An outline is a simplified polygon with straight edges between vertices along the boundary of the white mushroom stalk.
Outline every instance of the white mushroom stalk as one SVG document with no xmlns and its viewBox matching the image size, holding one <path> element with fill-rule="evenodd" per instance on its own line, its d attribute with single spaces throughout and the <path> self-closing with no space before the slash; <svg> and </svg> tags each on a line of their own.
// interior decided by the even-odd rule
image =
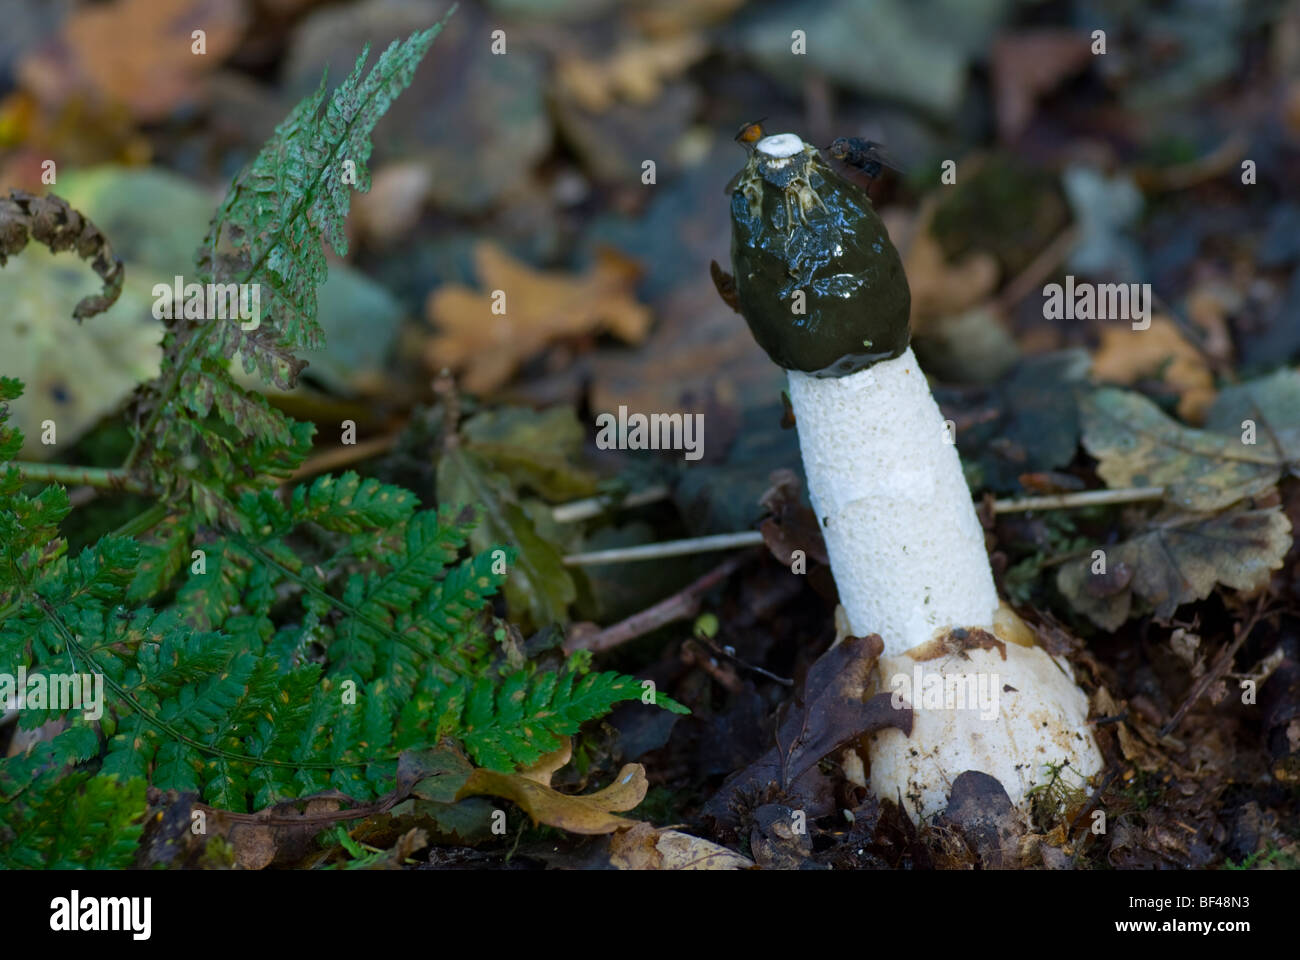
<svg viewBox="0 0 1300 960">
<path fill-rule="evenodd" d="M 1087 722 L 1088 700 L 1075 684 L 1069 666 L 1035 645 L 1033 634 L 997 596 L 983 537 L 952 437 L 908 344 L 907 316 L 911 301 L 898 256 L 864 192 L 842 179 L 793 133 L 759 140 L 732 194 L 734 287 L 724 290 L 770 355 L 789 371 L 789 389 L 811 500 L 822 530 L 843 607 L 854 635 L 879 634 L 884 642 L 879 681 L 914 711 L 911 736 L 892 728 L 872 735 L 870 785 L 878 796 L 899 801 L 914 818 L 924 819 L 945 809 L 951 783 L 962 771 L 979 770 L 997 778 L 1020 811 L 1028 813 L 1034 788 L 1053 776 L 1075 788 L 1102 768 L 1101 756 Z"/>
</svg>

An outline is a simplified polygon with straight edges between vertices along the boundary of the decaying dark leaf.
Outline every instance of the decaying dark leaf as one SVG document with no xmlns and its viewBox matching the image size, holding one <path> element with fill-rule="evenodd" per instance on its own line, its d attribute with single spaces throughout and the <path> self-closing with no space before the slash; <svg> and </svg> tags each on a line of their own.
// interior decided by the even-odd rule
<svg viewBox="0 0 1300 960">
<path fill-rule="evenodd" d="M 985 773 L 971 770 L 961 773 L 953 780 L 948 807 L 945 812 L 946 819 L 959 829 L 984 869 L 1013 869 L 1019 866 L 1018 843 L 1024 827 L 1003 786 L 997 779 Z"/>
<path fill-rule="evenodd" d="M 259 870 L 275 864 L 296 864 L 313 849 L 316 836 L 332 826 L 332 815 L 343 809 L 343 804 L 354 802 L 352 798 L 340 792 L 331 791 L 317 795 L 281 802 L 259 811 L 250 817 L 231 814 L 226 811 L 195 805 L 205 811 L 208 836 L 221 836 L 233 846 L 235 863 L 241 869 Z"/>
<path fill-rule="evenodd" d="M 1076 395 L 1088 372 L 1090 360 L 1086 352 L 1074 348 L 1025 359 L 1002 381 L 973 393 L 938 387 L 933 391 L 946 416 L 955 420 L 957 440 L 964 465 L 975 473 L 970 485 L 1002 492 L 1021 492 L 1019 477 L 1028 472 L 1056 470 L 1070 463 L 1078 452 L 1079 416 Z"/>
<path fill-rule="evenodd" d="M 472 772 L 473 767 L 451 740 L 445 740 L 436 747 L 423 750 L 405 750 L 399 756 L 396 777 L 396 792 L 401 796 L 411 795 L 424 800 L 442 803 L 451 803 Z"/>
<path fill-rule="evenodd" d="M 1279 481 L 1288 460 L 1300 451 L 1300 433 L 1293 427 L 1276 432 L 1276 444 L 1261 425 L 1252 443 L 1242 439 L 1247 435 L 1225 436 L 1180 425 L 1165 415 L 1154 403 L 1139 394 L 1105 387 L 1081 399 L 1084 446 L 1099 460 L 1098 473 L 1110 487 L 1165 486 L 1167 500 L 1189 511 L 1219 510 L 1245 498 L 1262 494 Z"/>
<path fill-rule="evenodd" d="M 863 734 L 892 725 L 910 734 L 912 722 L 911 708 L 896 710 L 891 704 L 891 695 L 887 692 L 868 698 L 864 695 L 884 644 L 877 635 L 866 637 L 847 637 L 820 657 L 810 668 L 800 701 L 790 709 L 779 727 L 777 745 L 748 767 L 728 779 L 704 808 L 704 813 L 721 822 L 736 823 L 736 805 L 745 795 L 756 795 L 773 785 L 802 802 L 810 818 L 827 812 L 814 794 L 815 784 L 804 778 L 816 773 L 816 764 L 825 756 Z"/>
<path fill-rule="evenodd" d="M 772 471 L 770 478 L 771 486 L 760 499 L 760 504 L 771 514 L 759 525 L 765 543 L 776 559 L 786 566 L 791 566 L 796 549 L 823 565 L 830 565 L 825 545 L 815 514 L 800 498 L 801 483 L 797 474 L 787 469 Z"/>
<path fill-rule="evenodd" d="M 56 253 L 73 249 L 81 259 L 91 260 L 93 270 L 103 279 L 103 292 L 98 295 L 84 297 L 75 307 L 73 315 L 78 321 L 105 311 L 115 303 L 121 292 L 124 275 L 123 262 L 113 254 L 110 244 L 97 227 L 56 195 L 39 197 L 14 188 L 7 199 L 0 199 L 0 268 L 7 262 L 7 258 L 22 251 L 32 238 Z"/>
<path fill-rule="evenodd" d="M 1300 783 L 1300 642 L 1291 636 L 1280 647 L 1284 652 L 1283 658 L 1267 681 L 1261 687 L 1259 700 L 1263 715 L 1261 726 L 1269 755 L 1271 772 L 1278 781 L 1294 784 Z"/>
<path fill-rule="evenodd" d="M 823 865 L 811 860 L 812 838 L 806 826 L 806 812 L 793 809 L 782 804 L 770 803 L 755 809 L 750 838 L 751 847 L 758 865 L 766 869 L 826 869 Z"/>
<path fill-rule="evenodd" d="M 1214 515 L 1178 515 L 1155 522 L 1139 536 L 1104 549 L 1105 559 L 1089 556 L 1062 565 L 1057 574 L 1057 586 L 1076 608 L 1104 629 L 1115 630 L 1134 612 L 1134 594 L 1152 607 L 1157 617 L 1168 619 L 1181 604 L 1205 598 L 1217 583 L 1243 591 L 1254 591 L 1267 583 L 1271 571 L 1279 568 L 1291 544 L 1290 522 L 1279 506 L 1260 510 L 1238 509 Z"/>
</svg>

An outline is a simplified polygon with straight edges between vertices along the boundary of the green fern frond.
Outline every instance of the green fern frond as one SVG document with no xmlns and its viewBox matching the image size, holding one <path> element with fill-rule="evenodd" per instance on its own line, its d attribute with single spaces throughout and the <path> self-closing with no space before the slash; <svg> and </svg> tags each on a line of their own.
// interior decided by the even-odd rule
<svg viewBox="0 0 1300 960">
<path fill-rule="evenodd" d="M 442 23 L 389 47 L 368 72 L 365 52 L 332 96 L 322 87 L 300 104 L 229 190 L 197 259 L 203 282 L 261 284 L 266 322 L 247 332 L 235 320 L 178 316 L 167 324 L 161 377 L 139 393 L 134 447 L 119 475 L 162 501 L 120 530 L 71 555 L 60 530 L 72 507 L 62 486 L 32 491 L 11 462 L 23 444 L 21 434 L 6 427 L 7 402 L 21 395 L 21 383 L 0 377 L 0 676 L 63 673 L 95 674 L 108 696 L 101 716 L 27 695 L 18 722 L 23 731 L 60 719 L 62 731 L 0 761 L 0 866 L 125 866 L 134 861 L 147 787 L 196 793 L 210 805 L 241 812 L 333 788 L 364 801 L 394 789 L 399 752 L 457 737 L 478 763 L 503 770 L 534 761 L 619 701 L 643 698 L 643 684 L 627 675 L 588 672 L 589 655 L 575 654 L 561 672 L 539 671 L 490 607 L 515 563 L 526 579 L 545 580 L 537 556 L 560 568 L 561 556 L 525 523 L 521 506 L 499 496 L 475 469 L 438 486 L 480 506 L 421 509 L 413 492 L 351 473 L 279 490 L 311 450 L 312 425 L 294 420 L 235 382 L 226 363 L 235 352 L 272 382 L 289 387 L 303 365 L 293 351 L 320 345 L 316 290 L 325 277 L 324 242 L 343 253 L 351 190 L 369 186 L 370 131 L 412 76 Z M 560 618 L 572 597 L 565 592 L 535 610 L 539 624 Z M 650 702 L 681 713 L 685 709 L 660 694 Z"/>
<path fill-rule="evenodd" d="M 368 73 L 364 70 L 370 48 L 364 49 L 351 73 L 327 100 L 324 76 L 319 88 L 290 114 L 246 171 L 235 180 L 205 242 L 200 267 L 219 283 L 235 279 L 263 284 L 264 321 L 280 336 L 274 347 L 320 348 L 324 341 L 317 319 L 316 288 L 324 281 L 327 271 L 321 237 L 341 256 L 348 252 L 344 226 L 353 189 L 366 192 L 371 182 L 367 164 L 371 151 L 370 133 L 394 100 L 410 83 L 423 56 L 444 25 L 440 23 L 388 47 Z M 227 349 L 232 346 L 244 354 L 249 373 L 263 359 L 256 348 L 244 349 L 250 340 L 236 323 L 225 323 L 223 332 Z M 284 385 L 284 367 L 276 363 L 260 370 L 266 380 Z M 228 235 L 234 256 L 217 257 L 218 245 Z"/>
<path fill-rule="evenodd" d="M 232 381 L 225 366 L 238 353 L 247 371 L 282 389 L 292 388 L 305 364 L 294 351 L 322 347 L 323 333 L 317 319 L 317 289 L 328 276 L 323 243 L 346 253 L 345 223 L 353 190 L 369 190 L 370 132 L 410 81 L 423 57 L 445 20 L 388 47 L 367 73 L 368 48 L 331 96 L 323 76 L 319 89 L 297 105 L 248 167 L 235 178 L 196 256 L 199 283 L 256 285 L 260 314 L 257 325 L 245 330 L 241 318 L 177 316 L 168 322 L 160 377 L 143 393 L 139 406 L 146 416 L 124 468 L 132 471 L 145 453 L 152 467 L 164 467 L 172 493 L 187 495 L 205 522 L 232 525 L 238 517 L 226 498 L 233 488 L 267 487 L 269 478 L 285 478 L 303 462 L 310 448 L 310 426 L 294 423 Z M 214 413 L 227 431 L 212 430 Z"/>
<path fill-rule="evenodd" d="M 135 859 L 146 810 L 144 779 L 133 779 L 123 783 L 110 776 L 76 773 L 54 780 L 38 796 L 0 816 L 0 867 L 7 869 L 122 869 L 130 867 Z"/>
<path fill-rule="evenodd" d="M 647 688 L 636 678 L 612 672 L 582 674 L 570 668 L 561 672 L 518 670 L 497 678 L 486 675 L 442 685 L 434 680 L 406 707 L 402 727 L 408 730 L 424 729 L 436 739 L 448 735 L 463 743 L 477 764 L 504 772 L 533 764 L 560 745 L 560 737 L 575 734 L 585 721 L 605 715 L 617 702 L 644 698 Z M 687 713 L 686 708 L 662 694 L 655 694 L 653 702 L 674 713 Z"/>
</svg>

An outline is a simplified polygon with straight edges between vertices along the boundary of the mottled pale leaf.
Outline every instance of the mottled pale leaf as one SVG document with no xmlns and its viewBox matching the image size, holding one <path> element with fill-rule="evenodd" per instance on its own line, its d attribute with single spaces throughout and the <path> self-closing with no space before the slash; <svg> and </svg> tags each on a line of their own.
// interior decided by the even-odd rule
<svg viewBox="0 0 1300 960">
<path fill-rule="evenodd" d="M 1057 585 L 1073 606 L 1107 631 L 1117 629 L 1127 618 L 1149 607 L 1162 619 L 1172 616 L 1179 605 L 1206 598 L 1218 583 L 1244 592 L 1259 589 L 1267 583 L 1271 571 L 1280 568 L 1292 541 L 1290 522 L 1279 506 L 1262 510 L 1234 510 L 1210 516 L 1184 515 L 1160 521 L 1135 538 L 1104 548 L 1105 569 L 1090 555 L 1063 565 L 1057 572 Z"/>
<path fill-rule="evenodd" d="M 754 868 L 754 862 L 727 848 L 703 839 L 676 830 L 656 828 L 647 823 L 638 823 L 630 829 L 616 833 L 610 840 L 610 863 L 619 870 L 729 870 Z"/>
<path fill-rule="evenodd" d="M 1253 446 L 1240 439 L 1182 426 L 1165 415 L 1153 402 L 1136 393 L 1106 388 L 1081 399 L 1084 446 L 1099 460 L 1098 473 L 1110 487 L 1165 486 L 1168 501 L 1188 510 L 1207 511 L 1221 509 L 1247 497 L 1258 495 L 1272 487 L 1282 475 L 1282 457 L 1262 434 Z"/>
<path fill-rule="evenodd" d="M 1224 388 L 1220 393 L 1207 418 L 1207 429 L 1239 437 L 1247 435 L 1253 426 L 1257 444 L 1267 450 L 1280 449 L 1291 471 L 1295 472 L 1300 461 L 1300 370 L 1282 369 L 1262 378 Z"/>
</svg>

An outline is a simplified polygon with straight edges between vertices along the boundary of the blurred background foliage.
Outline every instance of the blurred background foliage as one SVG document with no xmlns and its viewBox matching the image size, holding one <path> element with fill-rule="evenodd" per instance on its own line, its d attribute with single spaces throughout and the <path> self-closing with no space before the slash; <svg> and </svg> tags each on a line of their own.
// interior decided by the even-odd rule
<svg viewBox="0 0 1300 960">
<path fill-rule="evenodd" d="M 1108 383 L 1137 388 L 1188 424 L 1203 426 L 1223 388 L 1295 363 L 1300 342 L 1300 2 L 1296 0 L 849 0 L 464 0 L 411 87 L 375 132 L 374 189 L 355 201 L 348 262 L 334 262 L 320 302 L 330 345 L 310 359 L 303 387 L 275 401 L 320 424 L 328 447 L 342 418 L 356 419 L 363 438 L 393 438 L 431 398 L 430 377 L 449 366 L 475 406 L 506 411 L 468 438 L 514 516 L 564 551 L 752 527 L 772 469 L 799 466 L 794 432 L 780 428 L 782 378 L 713 289 L 707 264 L 727 259 L 730 237 L 724 186 L 744 158 L 732 134 L 751 119 L 819 144 L 850 135 L 881 141 L 904 170 L 867 183 L 907 264 L 917 349 L 956 423 L 971 483 L 1001 496 L 1068 488 L 1080 430 L 1074 385 Z M 127 288 L 115 309 L 74 331 L 70 307 L 96 283 L 76 262 L 31 251 L 0 272 L 0 357 L 29 387 L 14 416 L 31 438 L 41 420 L 55 416 L 68 440 L 100 428 L 81 448 L 112 461 L 121 402 L 156 363 L 149 288 L 185 271 L 217 198 L 293 104 L 321 78 L 344 76 L 364 42 L 380 47 L 442 17 L 443 0 L 9 0 L 0 32 L 0 179 L 4 186 L 59 192 L 101 226 L 127 264 Z M 595 413 L 631 409 L 705 413 L 704 460 L 593 449 Z M 1126 321 L 1044 319 L 1041 288 L 1068 275 L 1098 282 L 1152 283 L 1157 302 L 1151 330 L 1134 338 Z M 599 618 L 635 609 L 694 571 L 689 563 L 639 566 L 636 591 L 598 566 L 558 594 Z M 543 506 L 599 489 L 626 490 L 666 480 L 674 503 L 579 530 L 552 525 Z M 432 500 L 436 474 L 401 457 L 380 468 Z M 1069 541 L 1069 530 L 1019 530 L 1040 548 Z M 491 290 L 508 290 L 507 314 L 490 314 Z M 956 163 L 956 184 L 940 183 L 944 162 Z M 204 30 L 205 54 L 192 53 L 192 30 Z M 42 184 L 43 163 L 53 160 L 58 180 Z M 1254 162 L 1255 183 L 1242 184 L 1242 162 Z M 802 31 L 806 53 L 792 53 L 794 31 Z"/>
</svg>

